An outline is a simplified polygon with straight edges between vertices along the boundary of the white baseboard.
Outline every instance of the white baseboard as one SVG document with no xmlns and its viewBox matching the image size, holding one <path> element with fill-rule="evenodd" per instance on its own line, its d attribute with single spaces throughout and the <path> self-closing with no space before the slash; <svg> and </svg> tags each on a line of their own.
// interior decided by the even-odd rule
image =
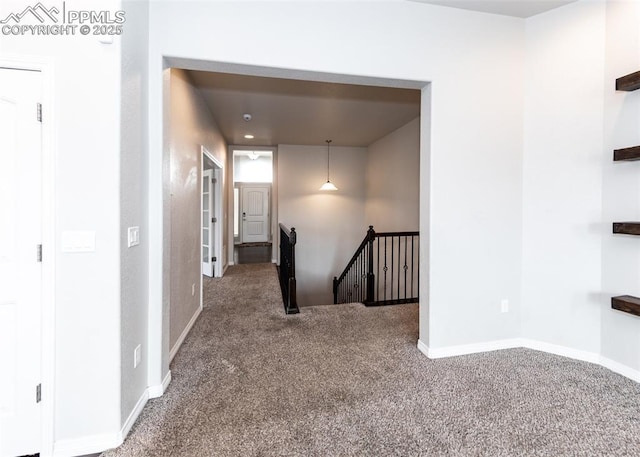
<svg viewBox="0 0 640 457">
<path fill-rule="evenodd" d="M 429 349 L 428 347 L 422 340 L 418 339 L 417 347 L 419 351 L 423 353 L 426 357 L 430 358 L 429 355 Z"/>
<path fill-rule="evenodd" d="M 519 339 L 506 339 L 504 340 L 498 340 L 487 342 L 463 345 L 452 346 L 440 348 L 430 348 L 420 340 L 418 342 L 418 349 L 428 357 L 433 359 L 456 356 L 513 348 L 522 347 L 521 340 Z"/>
<path fill-rule="evenodd" d="M 579 350 L 568 347 L 524 338 L 526 339 L 521 339 L 522 342 L 521 347 L 540 351 L 562 356 L 582 361 L 599 364 L 600 358 L 598 354 L 591 352 Z"/>
<path fill-rule="evenodd" d="M 562 356 L 573 359 L 596 364 L 604 367 L 618 374 L 640 383 L 640 371 L 631 368 L 625 365 L 602 356 L 593 352 L 583 351 L 567 347 L 525 338 L 517 338 L 513 339 L 497 340 L 487 342 L 438 348 L 429 348 L 423 341 L 419 340 L 417 346 L 420 351 L 430 359 L 434 359 L 507 349 L 516 348 L 526 348 Z"/>
<path fill-rule="evenodd" d="M 135 422 L 138 417 L 149 399 L 149 387 L 143 393 L 132 410 L 127 419 L 124 423 L 121 429 L 120 434 L 123 442 L 125 438 L 126 438 Z"/>
<path fill-rule="evenodd" d="M 123 441 L 122 437 L 119 432 L 111 434 L 94 435 L 78 439 L 62 440 L 56 441 L 54 445 L 54 449 L 53 453 L 54 457 L 72 457 L 103 452 L 108 449 L 112 449 L 121 445 Z"/>
<path fill-rule="evenodd" d="M 170 383 L 172 378 L 171 375 L 170 369 L 162 381 L 161 385 L 157 385 L 149 386 L 147 389 L 150 399 L 155 398 L 161 397 L 163 395 Z"/>
<path fill-rule="evenodd" d="M 636 382 L 640 383 L 640 371 L 630 368 L 618 362 L 612 360 L 605 357 L 600 357 L 599 364 L 604 367 L 608 369 L 632 380 Z"/>
<path fill-rule="evenodd" d="M 169 361 L 171 362 L 180 348 L 186 337 L 197 320 L 203 309 L 201 305 L 194 314 L 173 347 L 170 351 L 169 357 Z"/>
</svg>

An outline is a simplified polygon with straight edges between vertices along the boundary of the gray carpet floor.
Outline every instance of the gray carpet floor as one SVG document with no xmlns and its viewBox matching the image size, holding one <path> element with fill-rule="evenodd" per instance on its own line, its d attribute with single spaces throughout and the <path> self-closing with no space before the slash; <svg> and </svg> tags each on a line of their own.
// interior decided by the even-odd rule
<svg viewBox="0 0 640 457">
<path fill-rule="evenodd" d="M 636 456 L 640 455 L 640 385 L 601 367 L 522 348 L 429 361 L 417 348 L 418 305 L 369 308 L 356 304 L 302 308 L 300 315 L 284 316 L 275 270 L 273 265 L 241 265 L 230 268 L 224 278 L 206 281 L 206 307 L 171 366 L 173 380 L 164 396 L 149 402 L 122 447 L 105 453 L 105 457 L 146 456 Z"/>
</svg>

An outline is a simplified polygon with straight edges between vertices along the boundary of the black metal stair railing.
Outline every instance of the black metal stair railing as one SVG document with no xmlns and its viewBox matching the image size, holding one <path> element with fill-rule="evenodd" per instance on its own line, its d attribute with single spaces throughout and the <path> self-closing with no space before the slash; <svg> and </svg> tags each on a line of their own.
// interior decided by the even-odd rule
<svg viewBox="0 0 640 457">
<path fill-rule="evenodd" d="M 372 226 L 369 231 L 342 273 L 339 277 L 334 277 L 333 284 L 334 303 L 365 302 L 370 293 L 366 290 L 367 284 L 374 284 L 370 281 L 367 281 L 368 267 L 369 259 L 373 258 L 368 255 L 370 247 L 370 235 L 372 231 Z"/>
<path fill-rule="evenodd" d="M 297 240 L 297 234 L 294 227 L 289 230 L 284 224 L 280 223 L 280 264 L 278 268 L 279 280 L 286 314 L 292 314 L 299 313 L 299 308 L 297 303 L 296 292 L 295 257 L 295 247 Z"/>
<path fill-rule="evenodd" d="M 388 305 L 419 302 L 419 232 L 390 232 L 376 233 L 373 226 L 369 226 L 366 236 L 340 276 L 334 277 L 333 282 L 334 303 L 361 302 L 368 306 Z"/>
</svg>

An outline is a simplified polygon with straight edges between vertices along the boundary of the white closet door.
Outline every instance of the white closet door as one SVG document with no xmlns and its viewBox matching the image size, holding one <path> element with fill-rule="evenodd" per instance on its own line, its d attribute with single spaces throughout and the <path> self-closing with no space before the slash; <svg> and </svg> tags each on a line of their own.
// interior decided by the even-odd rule
<svg viewBox="0 0 640 457">
<path fill-rule="evenodd" d="M 41 298 L 42 288 L 41 265 L 38 254 L 42 230 L 41 209 L 42 176 L 41 165 L 42 161 L 41 126 L 37 116 L 41 85 L 39 72 L 0 68 L 0 215 L 2 221 L 0 225 L 0 365 L 2 373 L 0 377 L 0 457 L 5 457 L 39 453 L 41 444 L 41 409 L 36 396 L 41 374 Z"/>
</svg>

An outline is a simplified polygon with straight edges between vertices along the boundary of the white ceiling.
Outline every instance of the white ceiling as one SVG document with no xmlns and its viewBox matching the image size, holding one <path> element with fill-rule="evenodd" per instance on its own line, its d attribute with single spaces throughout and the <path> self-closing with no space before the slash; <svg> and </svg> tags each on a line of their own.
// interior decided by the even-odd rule
<svg viewBox="0 0 640 457">
<path fill-rule="evenodd" d="M 526 18 L 530 17 L 573 2 L 577 0 L 410 0 L 414 1 L 470 10 L 495 14 Z"/>
<path fill-rule="evenodd" d="M 420 110 L 420 90 L 318 82 L 196 71 L 189 71 L 192 82 L 201 92 L 227 142 L 236 145 L 275 145 L 279 144 L 324 145 L 327 139 L 333 140 L 332 144 L 342 146 L 367 146 L 419 116 Z M 252 120 L 248 123 L 242 118 L 245 113 L 251 114 Z M 253 134 L 255 139 L 245 139 L 244 134 Z"/>
</svg>

